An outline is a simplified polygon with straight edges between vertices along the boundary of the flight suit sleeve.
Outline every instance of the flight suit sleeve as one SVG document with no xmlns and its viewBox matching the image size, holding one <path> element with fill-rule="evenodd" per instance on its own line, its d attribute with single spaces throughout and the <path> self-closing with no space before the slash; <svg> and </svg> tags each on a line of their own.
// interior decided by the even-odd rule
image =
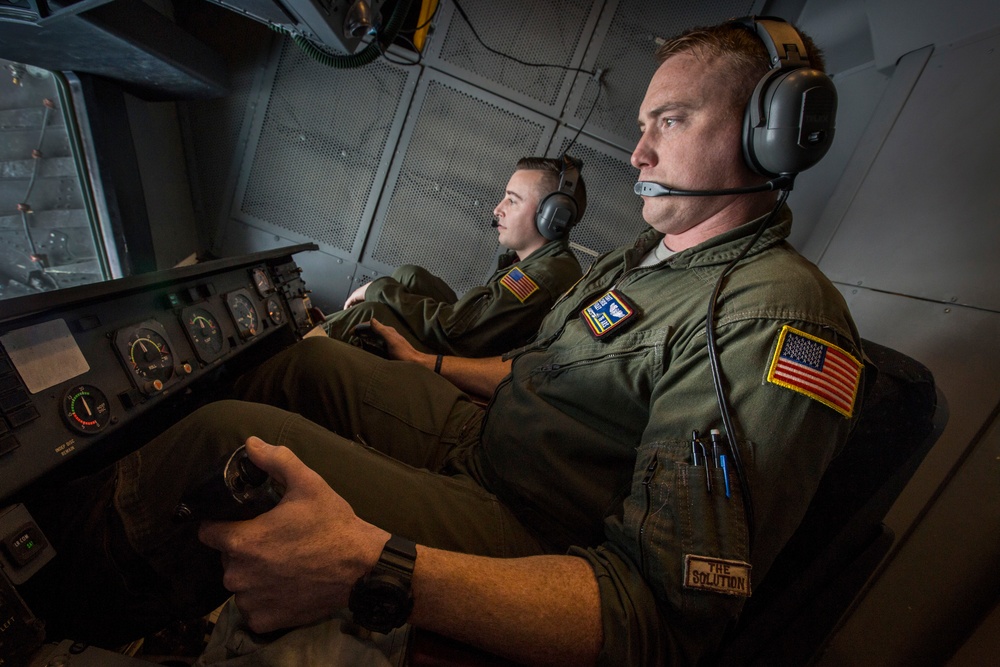
<svg viewBox="0 0 1000 667">
<path fill-rule="evenodd" d="M 366 294 L 366 300 L 384 303 L 409 325 L 415 335 L 429 346 L 444 354 L 478 357 L 500 354 L 521 345 L 537 332 L 538 326 L 559 294 L 552 294 L 545 282 L 533 280 L 525 271 L 516 282 L 502 278 L 470 290 L 452 304 L 410 292 L 393 278 L 379 278 L 372 282 Z"/>
<path fill-rule="evenodd" d="M 605 543 L 595 548 L 570 550 L 591 563 L 600 586 L 604 635 L 600 664 L 693 664 L 716 647 L 728 625 L 737 618 L 744 603 L 801 520 L 828 462 L 844 443 L 856 415 L 860 362 L 856 367 L 849 411 L 834 409 L 824 393 L 776 383 L 772 369 L 794 332 L 822 353 L 860 361 L 856 332 L 808 322 L 749 318 L 718 327 L 720 362 L 735 422 L 755 512 L 755 536 L 748 531 L 743 504 L 745 495 L 726 447 L 728 471 L 719 466 L 709 444 L 692 455 L 692 430 L 707 444 L 709 429 L 722 429 L 703 330 L 686 343 L 673 346 L 651 400 L 650 419 L 637 451 L 635 469 L 620 510 L 605 519 Z"/>
</svg>

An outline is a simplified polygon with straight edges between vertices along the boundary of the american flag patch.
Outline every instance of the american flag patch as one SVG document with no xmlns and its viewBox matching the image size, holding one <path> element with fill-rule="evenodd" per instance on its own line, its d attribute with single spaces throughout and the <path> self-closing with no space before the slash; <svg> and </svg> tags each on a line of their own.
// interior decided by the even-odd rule
<svg viewBox="0 0 1000 667">
<path fill-rule="evenodd" d="M 532 294 L 539 289 L 537 284 L 526 274 L 518 268 L 514 267 L 500 279 L 500 283 L 516 296 L 522 304 Z"/>
<path fill-rule="evenodd" d="M 830 407 L 849 419 L 852 415 L 859 383 L 862 364 L 850 354 L 839 348 L 818 338 L 785 325 L 780 332 L 775 353 L 770 365 L 767 381 L 806 395 Z"/>
</svg>

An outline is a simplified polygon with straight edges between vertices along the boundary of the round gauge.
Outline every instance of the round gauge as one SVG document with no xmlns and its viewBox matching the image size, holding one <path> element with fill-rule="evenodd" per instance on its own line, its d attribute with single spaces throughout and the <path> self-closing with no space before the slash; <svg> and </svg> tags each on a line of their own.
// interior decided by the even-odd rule
<svg viewBox="0 0 1000 667">
<path fill-rule="evenodd" d="M 252 274 L 253 281 L 258 292 L 261 297 L 264 297 L 275 290 L 270 278 L 267 273 L 263 268 L 258 267 L 253 269 Z"/>
<path fill-rule="evenodd" d="M 78 431 L 85 434 L 94 434 L 104 429 L 109 423 L 111 416 L 108 400 L 104 394 L 94 386 L 85 384 L 73 387 L 66 391 L 63 400 L 63 415 L 69 426 Z"/>
<path fill-rule="evenodd" d="M 227 296 L 226 302 L 232 317 L 242 338 L 246 339 L 257 335 L 260 329 L 260 320 L 254 303 L 246 293 L 239 291 Z"/>
<path fill-rule="evenodd" d="M 214 315 L 206 309 L 201 307 L 186 308 L 182 313 L 183 324 L 199 358 L 205 363 L 219 357 L 223 349 L 223 335 Z"/>
<path fill-rule="evenodd" d="M 267 300 L 267 309 L 269 317 L 272 323 L 279 326 L 284 320 L 284 314 L 277 298 L 272 297 Z"/>
<path fill-rule="evenodd" d="M 173 365 L 170 347 L 162 335 L 150 328 L 144 327 L 138 327 L 129 336 L 126 343 L 129 358 L 136 374 L 140 377 L 149 381 L 166 381 L 172 373 Z"/>
</svg>

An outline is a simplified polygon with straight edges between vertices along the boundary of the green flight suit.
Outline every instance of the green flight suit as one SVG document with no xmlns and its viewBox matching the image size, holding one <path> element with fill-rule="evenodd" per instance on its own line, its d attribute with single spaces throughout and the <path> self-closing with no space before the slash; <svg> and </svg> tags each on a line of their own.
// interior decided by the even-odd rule
<svg viewBox="0 0 1000 667">
<path fill-rule="evenodd" d="M 524 522 L 551 540 L 554 536 L 592 564 L 601 590 L 605 640 L 600 663 L 610 665 L 692 664 L 717 645 L 729 621 L 737 616 L 752 582 L 760 580 L 800 521 L 828 463 L 845 442 L 858 412 L 855 405 L 860 377 L 860 338 L 842 296 L 821 272 L 786 243 L 792 218 L 786 208 L 726 280 L 715 312 L 721 371 L 734 416 L 755 510 L 755 539 L 751 549 L 741 501 L 743 490 L 730 472 L 731 498 L 726 498 L 721 470 L 712 466 L 713 493 L 707 492 L 706 467 L 692 465 L 691 431 L 704 435 L 722 424 L 709 365 L 705 326 L 708 301 L 720 271 L 746 244 L 753 225 L 746 225 L 677 254 L 655 267 L 635 268 L 662 235 L 644 232 L 634 248 L 615 251 L 600 259 L 568 296 L 555 305 L 532 344 L 510 353 L 514 368 L 492 397 L 473 464 L 474 474 Z M 822 341 L 817 351 L 845 358 L 848 387 L 839 412 L 831 406 L 827 392 L 784 386 L 770 380 L 783 335 Z M 632 325 L 609 340 L 595 340 L 580 312 L 614 287 L 640 312 Z M 712 558 L 730 564 L 734 573 L 750 574 L 750 581 L 697 581 L 696 570 Z"/>
<path fill-rule="evenodd" d="M 514 252 L 504 253 L 499 259 L 497 269 L 485 285 L 471 289 L 459 299 L 444 281 L 418 266 L 403 265 L 390 276 L 374 279 L 366 291 L 365 302 L 326 317 L 324 327 L 330 337 L 353 342 L 352 329 L 358 324 L 374 318 L 394 328 L 416 348 L 424 352 L 473 357 L 498 355 L 524 344 L 537 330 L 538 326 L 554 302 L 581 277 L 580 266 L 567 241 L 551 241 L 520 262 Z"/>
</svg>

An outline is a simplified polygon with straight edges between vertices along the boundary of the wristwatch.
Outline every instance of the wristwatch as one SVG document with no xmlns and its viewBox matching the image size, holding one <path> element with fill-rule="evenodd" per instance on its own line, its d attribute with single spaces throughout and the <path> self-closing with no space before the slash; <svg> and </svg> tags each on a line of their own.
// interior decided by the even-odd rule
<svg viewBox="0 0 1000 667">
<path fill-rule="evenodd" d="M 386 633 L 404 624 L 412 611 L 411 581 L 416 557 L 416 545 L 412 541 L 393 535 L 386 543 L 376 564 L 370 573 L 358 579 L 352 588 L 349 598 L 349 608 L 356 623 L 372 631 Z"/>
</svg>

